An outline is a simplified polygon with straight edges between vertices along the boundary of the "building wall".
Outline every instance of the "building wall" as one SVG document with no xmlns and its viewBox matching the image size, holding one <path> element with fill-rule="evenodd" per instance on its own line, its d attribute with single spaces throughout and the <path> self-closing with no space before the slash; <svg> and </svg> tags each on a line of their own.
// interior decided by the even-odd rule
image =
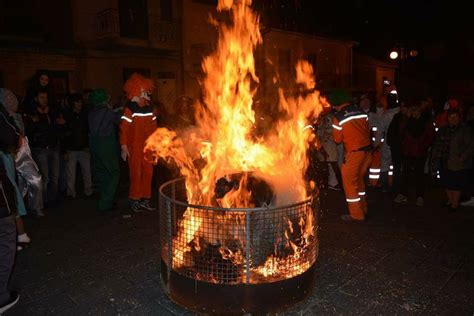
<svg viewBox="0 0 474 316">
<path fill-rule="evenodd" d="M 276 90 L 272 78 L 279 77 L 279 84 L 287 87 L 294 81 L 295 75 L 294 67 L 298 59 L 312 57 L 316 67 L 315 71 L 320 88 L 348 87 L 350 83 L 351 70 L 352 42 L 332 40 L 296 33 L 270 29 L 262 30 L 263 46 L 258 47 L 255 54 L 257 74 L 261 79 L 259 97 L 272 98 L 267 92 Z M 220 17 L 213 6 L 192 0 L 183 0 L 183 33 L 182 42 L 183 52 L 184 84 L 185 94 L 193 97 L 199 95 L 199 88 L 198 80 L 202 74 L 201 64 L 202 58 L 212 52 L 217 41 L 217 29 L 209 23 L 209 16 L 211 15 L 216 18 Z M 289 63 L 279 60 L 281 55 L 290 57 Z"/>
<path fill-rule="evenodd" d="M 154 56 L 132 55 L 125 56 L 121 54 L 111 55 L 102 53 L 100 54 L 96 53 L 95 55 L 80 59 L 81 67 L 81 77 L 83 81 L 82 86 L 85 87 L 96 88 L 100 87 L 106 89 L 111 95 L 113 100 L 117 100 L 122 94 L 122 89 L 124 82 L 123 71 L 125 68 L 132 69 L 145 69 L 149 71 L 151 77 L 155 82 L 158 87 L 158 81 L 162 79 L 162 73 L 167 73 L 174 74 L 175 78 L 179 78 L 179 60 L 156 58 Z M 171 101 L 172 97 L 160 95 L 156 88 L 153 94 L 154 99 L 162 103 L 167 107 L 173 106 Z M 176 84 L 175 91 L 178 89 L 177 84 L 177 79 L 172 84 Z"/>
<path fill-rule="evenodd" d="M 217 41 L 217 29 L 209 23 L 209 15 L 218 16 L 214 6 L 190 0 L 183 0 L 182 24 L 182 52 L 183 66 L 184 94 L 193 98 L 199 97 L 200 91 L 200 87 L 198 81 L 203 74 L 201 64 L 202 58 L 210 53 L 213 49 Z"/>
<path fill-rule="evenodd" d="M 32 52 L 13 50 L 0 50 L 0 70 L 3 74 L 4 86 L 10 89 L 18 95 L 24 96 L 28 80 L 34 76 L 37 70 L 44 69 L 54 71 L 63 71 L 68 73 L 69 85 L 69 89 L 74 90 L 80 88 L 80 81 L 77 72 L 77 62 L 75 58 L 67 55 L 56 53 L 51 53 L 47 54 L 39 52 Z"/>
<path fill-rule="evenodd" d="M 122 95 L 123 79 L 123 69 L 128 68 L 148 69 L 151 77 L 158 86 L 158 81 L 163 81 L 163 73 L 165 77 L 171 75 L 175 78 L 165 78 L 170 85 L 176 85 L 171 90 L 176 92 L 179 88 L 179 61 L 175 59 L 156 58 L 152 55 L 147 56 L 135 54 L 126 55 L 101 51 L 89 51 L 88 55 L 77 57 L 59 54 L 36 52 L 0 51 L 0 72 L 2 73 L 4 86 L 23 96 L 26 92 L 27 81 L 33 77 L 38 70 L 43 70 L 64 72 L 68 73 L 69 91 L 81 91 L 85 88 L 104 88 L 111 94 L 113 102 Z M 159 94 L 158 90 L 154 90 L 154 98 L 169 107 L 173 97 L 167 92 L 166 96 Z"/>
<path fill-rule="evenodd" d="M 261 91 L 259 91 L 258 97 L 262 103 L 266 104 L 267 112 L 274 112 L 278 103 L 279 97 L 277 91 L 280 86 L 290 95 L 294 93 L 295 85 L 296 72 L 295 68 L 297 61 L 303 59 L 308 61 L 313 65 L 317 84 L 316 88 L 322 91 L 330 90 L 336 88 L 349 88 L 352 69 L 351 65 L 352 47 L 352 42 L 330 40 L 302 34 L 277 30 L 263 30 L 263 47 L 258 50 L 257 58 L 257 62 L 261 80 Z"/>
</svg>

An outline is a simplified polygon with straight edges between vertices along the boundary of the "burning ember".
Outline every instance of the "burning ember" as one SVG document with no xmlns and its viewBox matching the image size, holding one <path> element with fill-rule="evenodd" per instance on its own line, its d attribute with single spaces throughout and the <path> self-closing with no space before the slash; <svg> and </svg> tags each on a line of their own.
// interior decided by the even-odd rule
<svg viewBox="0 0 474 316">
<path fill-rule="evenodd" d="M 309 124 L 308 119 L 316 116 L 322 111 L 323 105 L 315 85 L 312 66 L 307 61 L 299 61 L 296 65 L 296 82 L 301 88 L 301 95 L 285 99 L 283 89 L 279 90 L 280 100 L 279 104 L 280 118 L 265 135 L 256 135 L 256 124 L 253 99 L 256 93 L 259 79 L 255 71 L 254 50 L 262 41 L 259 26 L 259 17 L 251 10 L 251 0 L 219 0 L 217 11 L 230 13 L 231 20 L 229 24 L 212 20 L 220 31 L 216 50 L 204 59 L 202 65 L 205 75 L 202 81 L 203 101 L 195 105 L 196 126 L 174 131 L 163 128 L 158 128 L 147 141 L 145 152 L 156 162 L 161 158 L 177 165 L 185 178 L 186 200 L 189 206 L 184 210 L 176 229 L 172 244 L 172 269 L 193 271 L 193 278 L 214 283 L 255 283 L 272 282 L 293 277 L 303 273 L 313 264 L 315 259 L 307 255 L 309 246 L 315 240 L 315 223 L 312 207 L 303 206 L 299 212 L 279 212 L 279 207 L 309 200 L 308 187 L 303 177 L 308 163 L 306 155 L 311 135 L 304 127 Z M 282 224 L 262 225 L 268 212 L 255 211 L 251 215 L 239 209 L 272 208 L 272 212 L 282 217 Z M 225 212 L 212 212 L 197 206 L 231 209 Z M 254 230 L 250 247 L 248 236 L 248 229 Z M 219 262 L 219 272 L 212 270 L 213 262 Z M 272 235 L 270 244 L 262 237 Z M 206 271 L 200 271 L 196 266 L 207 266 Z M 221 277 L 224 269 L 226 278 Z"/>
</svg>

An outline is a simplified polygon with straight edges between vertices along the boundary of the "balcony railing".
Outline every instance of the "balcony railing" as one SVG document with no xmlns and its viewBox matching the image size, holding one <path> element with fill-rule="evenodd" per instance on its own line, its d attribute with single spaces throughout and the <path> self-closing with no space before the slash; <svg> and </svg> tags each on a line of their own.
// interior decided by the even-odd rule
<svg viewBox="0 0 474 316">
<path fill-rule="evenodd" d="M 110 8 L 97 13 L 97 17 L 96 21 L 97 25 L 97 35 L 99 38 L 112 37 L 119 37 L 120 33 L 119 14 L 117 9 Z"/>
</svg>

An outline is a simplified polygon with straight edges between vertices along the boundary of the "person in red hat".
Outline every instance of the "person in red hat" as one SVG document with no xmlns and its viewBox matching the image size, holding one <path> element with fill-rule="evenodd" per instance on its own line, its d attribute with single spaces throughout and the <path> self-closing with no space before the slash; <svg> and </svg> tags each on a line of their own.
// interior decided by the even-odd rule
<svg viewBox="0 0 474 316">
<path fill-rule="evenodd" d="M 337 112 L 334 116 L 333 121 L 333 137 L 336 143 L 343 143 L 345 152 L 344 161 L 341 168 L 343 186 L 349 210 L 349 215 L 342 215 L 342 220 L 350 222 L 360 222 L 364 221 L 367 215 L 367 207 L 365 187 L 365 176 L 372 160 L 370 133 L 367 114 L 356 105 L 351 103 L 351 99 L 348 92 L 342 91 L 335 91 L 329 95 L 329 102 Z"/>
<path fill-rule="evenodd" d="M 458 101 L 454 98 L 449 98 L 446 102 L 443 107 L 443 111 L 438 114 L 435 119 L 435 130 L 437 131 L 441 128 L 448 126 L 448 111 L 451 110 L 455 110 L 459 112 L 462 121 L 463 117 L 463 113 Z"/>
<path fill-rule="evenodd" d="M 151 105 L 151 94 L 154 87 L 152 80 L 144 77 L 134 72 L 124 85 L 124 90 L 129 101 L 121 118 L 120 129 L 120 134 L 121 156 L 124 161 L 128 160 L 130 179 L 129 198 L 132 204 L 132 210 L 136 212 L 155 209 L 150 202 L 151 196 L 151 189 L 153 170 L 153 164 L 144 159 L 144 148 L 146 139 L 156 130 L 156 115 Z"/>
</svg>

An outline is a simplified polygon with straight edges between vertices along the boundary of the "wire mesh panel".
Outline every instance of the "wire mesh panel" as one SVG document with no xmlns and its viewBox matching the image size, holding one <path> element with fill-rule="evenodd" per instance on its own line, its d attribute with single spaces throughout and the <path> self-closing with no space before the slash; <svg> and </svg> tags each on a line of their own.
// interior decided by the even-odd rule
<svg viewBox="0 0 474 316">
<path fill-rule="evenodd" d="M 303 273 L 315 263 L 317 255 L 317 244 L 315 212 L 311 199 L 292 205 L 275 208 L 230 209 L 192 205 L 187 204 L 186 190 L 183 179 L 175 179 L 163 185 L 160 190 L 161 255 L 168 268 L 187 277 L 206 282 L 222 284 L 252 284 L 273 282 L 290 278 Z"/>
</svg>

